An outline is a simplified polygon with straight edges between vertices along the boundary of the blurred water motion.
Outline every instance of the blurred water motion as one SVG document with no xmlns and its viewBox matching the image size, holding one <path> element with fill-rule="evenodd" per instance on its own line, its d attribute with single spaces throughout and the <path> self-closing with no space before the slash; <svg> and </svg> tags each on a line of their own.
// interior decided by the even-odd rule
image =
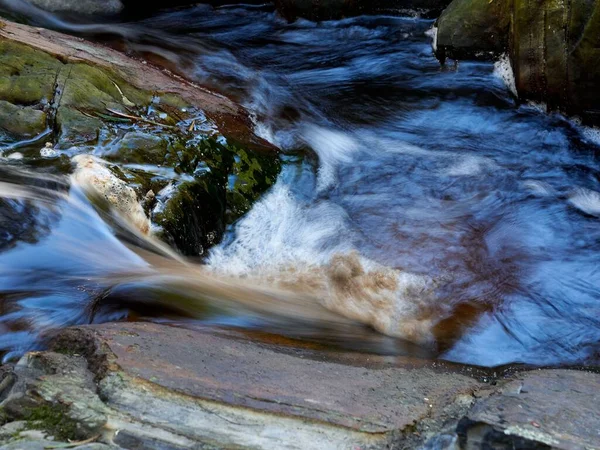
<svg viewBox="0 0 600 450">
<path fill-rule="evenodd" d="M 307 338 L 333 340 L 355 348 L 381 349 L 410 352 L 419 350 L 448 360 L 490 366 L 516 362 L 545 365 L 600 364 L 600 172 L 597 131 L 581 128 L 558 115 L 546 115 L 538 105 L 518 105 L 491 63 L 463 63 L 441 67 L 433 56 L 426 32 L 433 23 L 415 18 L 365 17 L 317 24 L 305 21 L 287 24 L 268 7 L 235 6 L 216 9 L 203 5 L 131 22 L 103 24 L 82 23 L 23 8 L 23 2 L 3 0 L 0 4 L 34 23 L 102 40 L 151 59 L 155 58 L 195 80 L 236 99 L 253 112 L 258 132 L 284 150 L 284 170 L 274 188 L 234 227 L 201 268 L 131 250 L 115 237 L 115 225 L 86 206 L 85 196 L 62 180 L 55 181 L 53 201 L 9 198 L 4 190 L 3 217 L 21 216 L 20 228 L 3 218 L 2 288 L 3 330 L 0 347 L 16 352 L 38 343 L 38 330 L 71 324 L 139 317 L 191 317 L 218 325 L 257 327 Z M 217 301 L 199 302 L 209 285 L 196 284 L 192 294 L 180 275 L 190 270 L 231 281 L 242 277 L 241 284 Z M 4 170 L 1 180 L 22 185 L 30 184 Z M 159 272 L 168 280 L 156 287 L 148 281 Z M 173 305 L 172 298 L 192 306 L 193 312 Z M 399 338 L 391 341 L 370 330 L 367 326 Z M 301 151 L 307 155 L 298 162 L 289 156 Z M 271 299 L 262 304 L 248 292 Z"/>
</svg>

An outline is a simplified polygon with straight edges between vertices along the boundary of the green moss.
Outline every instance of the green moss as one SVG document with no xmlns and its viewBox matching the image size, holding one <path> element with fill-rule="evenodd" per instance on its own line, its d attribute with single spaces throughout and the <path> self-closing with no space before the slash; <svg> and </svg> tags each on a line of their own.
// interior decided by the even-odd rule
<svg viewBox="0 0 600 450">
<path fill-rule="evenodd" d="M 25 137 L 31 137 L 40 133 L 46 129 L 46 113 L 29 107 L 22 107 L 0 100 L 0 128 L 14 135 Z"/>
<path fill-rule="evenodd" d="M 128 132 L 121 140 L 118 145 L 118 148 L 115 154 L 108 157 L 108 159 L 126 163 L 149 164 L 165 164 L 165 160 L 168 150 L 168 141 L 164 138 L 147 133 L 141 132 Z"/>
<path fill-rule="evenodd" d="M 438 29 L 437 38 L 438 54 L 455 58 L 472 57 L 481 52 L 490 53 L 499 53 L 507 50 L 511 13 L 510 8 L 511 4 L 510 0 L 454 0 L 442 14 L 438 21 Z"/>
<path fill-rule="evenodd" d="M 62 146 L 95 142 L 98 137 L 100 129 L 104 127 L 103 121 L 84 114 L 76 109 L 65 107 L 60 107 L 56 116 L 56 122 L 60 131 L 59 140 Z"/>
<path fill-rule="evenodd" d="M 35 50 L 25 45 L 5 40 L 0 40 L 0 99 L 16 104 L 35 104 L 40 102 L 44 99 L 49 100 L 53 97 L 55 79 L 62 65 L 58 60 L 43 52 Z"/>
<path fill-rule="evenodd" d="M 175 193 L 160 212 L 156 213 L 152 219 L 164 229 L 163 238 L 187 255 L 202 255 L 212 246 L 220 242 L 227 226 L 245 214 L 267 189 L 273 185 L 280 171 L 280 160 L 273 154 L 263 154 L 238 146 L 221 143 L 213 138 L 208 138 L 196 143 L 176 142 L 172 144 L 172 157 L 178 159 L 174 166 L 177 172 L 195 176 L 195 180 L 179 184 Z"/>
<path fill-rule="evenodd" d="M 46 405 L 41 406 L 29 409 L 26 413 L 25 417 L 28 423 L 28 429 L 37 429 L 45 431 L 56 438 L 63 441 L 74 440 L 78 439 L 78 426 L 76 422 L 67 416 L 68 408 L 61 404 L 50 405 Z"/>
</svg>

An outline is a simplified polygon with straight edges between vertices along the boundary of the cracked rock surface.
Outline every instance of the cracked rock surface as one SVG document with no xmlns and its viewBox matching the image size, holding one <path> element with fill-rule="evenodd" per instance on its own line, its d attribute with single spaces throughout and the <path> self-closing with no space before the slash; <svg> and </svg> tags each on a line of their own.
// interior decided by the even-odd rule
<svg viewBox="0 0 600 450">
<path fill-rule="evenodd" d="M 1 406 L 6 424 L 0 431 L 0 440 L 7 448 L 41 448 L 51 442 L 74 440 L 90 445 L 103 445 L 129 449 L 156 448 L 358 449 L 413 448 L 436 449 L 517 448 L 562 449 L 599 448 L 598 425 L 600 375 L 583 371 L 545 370 L 522 372 L 496 379 L 493 384 L 482 382 L 483 372 L 472 368 L 398 357 L 346 353 L 324 349 L 292 347 L 276 341 L 249 339 L 246 335 L 214 330 L 192 330 L 147 323 L 131 323 L 81 327 L 64 330 L 51 340 L 51 351 L 30 353 L 12 367 L 3 367 Z M 31 446 L 15 447 L 17 441 Z"/>
</svg>

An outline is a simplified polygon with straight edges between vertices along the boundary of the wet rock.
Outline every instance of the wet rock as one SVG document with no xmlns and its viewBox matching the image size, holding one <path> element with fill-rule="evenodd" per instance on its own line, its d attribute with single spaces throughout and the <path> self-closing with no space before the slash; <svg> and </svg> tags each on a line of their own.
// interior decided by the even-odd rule
<svg viewBox="0 0 600 450">
<path fill-rule="evenodd" d="M 488 448 L 559 449 L 599 448 L 599 374 L 567 370 L 545 370 L 519 373 L 498 381 L 497 386 L 487 385 L 459 372 L 477 374 L 477 369 L 407 358 L 350 353 L 296 343 L 221 330 L 199 331 L 147 323 L 128 323 L 80 327 L 63 330 L 51 340 L 50 346 L 58 352 L 29 353 L 10 372 L 17 378 L 1 406 L 9 420 L 27 419 L 27 428 L 41 430 L 37 440 L 19 441 L 32 447 L 52 441 L 47 436 L 63 439 L 62 428 L 80 439 L 86 436 L 97 440 L 80 448 L 101 450 L 106 443 L 126 449 L 165 448 L 348 449 L 418 448 L 427 450 Z M 14 446 L 24 422 L 0 428 L 0 439 L 13 429 L 15 433 L 7 442 Z"/>
<path fill-rule="evenodd" d="M 436 14 L 449 4 L 449 0 L 323 0 L 318 2 L 311 0 L 275 0 L 275 3 L 280 13 L 289 20 L 294 20 L 298 18 L 306 18 L 312 20 L 328 20 L 351 16 L 356 16 L 364 14 L 395 14 L 406 13 L 407 10 L 417 11 L 426 15 Z"/>
<path fill-rule="evenodd" d="M 146 215 L 135 191 L 123 181 L 120 179 L 108 168 L 106 163 L 100 159 L 89 155 L 79 155 L 73 158 L 73 162 L 75 165 L 75 170 L 72 177 L 75 183 L 87 190 L 100 195 L 143 234 L 148 234 L 150 229 L 150 221 Z"/>
<path fill-rule="evenodd" d="M 423 366 L 403 366 L 401 360 L 392 363 L 384 357 L 292 350 L 287 352 L 279 346 L 249 341 L 233 335 L 194 331 L 151 324 L 118 324 L 67 330 L 55 340 L 57 346 L 92 355 L 102 379 L 99 383 L 100 392 L 107 405 L 166 432 L 164 439 L 172 440 L 172 434 L 193 442 L 201 441 L 229 448 L 239 446 L 257 448 L 383 448 L 401 439 L 403 431 L 413 429 L 413 423 L 434 415 L 432 409 L 441 411 L 462 396 L 469 396 L 482 385 L 471 377 Z M 128 442 L 145 442 L 148 430 L 128 427 L 119 433 L 116 442 L 124 446 Z M 181 440 L 178 445 L 185 446 L 186 440 Z"/>
<path fill-rule="evenodd" d="M 30 0 L 31 3 L 45 10 L 56 12 L 65 12 L 89 15 L 99 15 L 97 14 L 107 15 L 119 13 L 123 7 L 121 1 L 117 0 Z"/>
<path fill-rule="evenodd" d="M 585 123 L 600 124 L 600 67 L 597 63 L 600 53 L 600 2 L 583 0 L 571 2 L 560 0 L 495 0 L 491 2 L 484 0 L 454 0 L 438 19 L 437 42 L 437 54 L 442 60 L 447 56 L 458 58 L 485 57 L 505 51 L 509 53 L 519 97 L 548 105 L 550 110 L 558 110 L 571 115 L 579 116 Z"/>
<path fill-rule="evenodd" d="M 6 131 L 14 135 L 27 138 L 32 137 L 44 131 L 46 127 L 46 112 L 28 107 L 20 107 L 4 101 L 0 101 L 0 126 Z"/>
<path fill-rule="evenodd" d="M 126 133 L 117 145 L 116 158 L 122 162 L 144 164 L 164 164 L 167 152 L 168 142 L 162 137 L 138 131 Z"/>
<path fill-rule="evenodd" d="M 63 171 L 64 159 L 79 153 L 94 153 L 114 163 L 110 168 L 105 163 L 86 156 L 75 160 L 75 182 L 93 188 L 143 233 L 149 233 L 150 225 L 144 209 L 154 210 L 153 218 L 162 229 L 162 236 L 184 254 L 198 256 L 220 241 L 226 226 L 239 218 L 274 182 L 279 172 L 279 161 L 275 150 L 253 134 L 246 112 L 225 98 L 208 92 L 184 80 L 110 50 L 81 40 L 45 30 L 34 30 L 22 25 L 0 21 L 0 128 L 19 135 L 40 130 L 42 122 L 47 122 L 52 134 L 47 138 L 52 152 L 44 151 L 42 156 L 54 159 Z M 158 197 L 158 210 L 154 200 L 139 202 L 149 191 L 169 194 Z M 14 111 L 31 112 L 28 123 L 20 118 Z"/>
<path fill-rule="evenodd" d="M 13 369 L 17 380 L 0 406 L 11 419 L 27 420 L 29 429 L 39 429 L 60 439 L 86 439 L 96 435 L 102 431 L 107 421 L 107 409 L 97 396 L 93 377 L 87 369 L 87 362 L 81 357 L 63 355 L 49 352 L 43 353 L 31 353 L 23 357 Z"/>
<path fill-rule="evenodd" d="M 186 255 L 195 256 L 202 255 L 211 247 L 221 240 L 225 229 L 225 223 L 224 218 L 226 203 L 224 184 L 213 183 L 210 177 L 196 181 L 183 183 L 177 186 L 174 195 L 167 199 L 164 207 L 156 210 L 153 215 L 153 219 L 162 229 L 161 237 Z"/>
<path fill-rule="evenodd" d="M 473 57 L 477 54 L 492 56 L 507 50 L 511 14 L 510 5 L 507 0 L 454 0 L 443 12 L 438 20 L 437 25 L 436 45 L 438 57 L 445 59 L 446 57 L 457 58 Z"/>
<path fill-rule="evenodd" d="M 515 2 L 514 11 L 512 58 L 517 89 L 521 95 L 532 100 L 545 103 L 552 109 L 558 109 L 570 114 L 580 115 L 584 121 L 594 124 L 600 123 L 600 69 L 597 63 L 600 53 L 600 3 L 596 1 L 582 1 L 568 2 L 560 0 L 533 1 L 520 0 Z"/>
<path fill-rule="evenodd" d="M 232 224 L 250 209 L 251 205 L 269 188 L 274 184 L 280 169 L 279 160 L 269 155 L 238 146 L 219 142 L 213 138 L 186 143 L 176 142 L 170 144 L 169 151 L 177 172 L 189 176 L 182 181 L 172 182 L 157 194 L 158 202 L 151 215 L 152 221 L 161 227 L 161 237 L 186 255 L 195 256 L 204 255 L 209 248 L 221 241 L 227 225 Z M 144 190 L 156 189 L 156 186 L 144 185 Z"/>
</svg>

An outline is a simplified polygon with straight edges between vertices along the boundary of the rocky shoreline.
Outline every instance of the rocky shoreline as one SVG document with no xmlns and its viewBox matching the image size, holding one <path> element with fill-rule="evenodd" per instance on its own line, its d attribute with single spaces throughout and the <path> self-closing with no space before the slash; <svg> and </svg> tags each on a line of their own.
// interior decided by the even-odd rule
<svg viewBox="0 0 600 450">
<path fill-rule="evenodd" d="M 600 374 L 573 370 L 536 370 L 496 373 L 496 377 L 485 376 L 485 370 L 408 358 L 349 353 L 267 339 L 227 330 L 186 329 L 148 323 L 122 323 L 66 329 L 49 339 L 49 351 L 27 353 L 17 364 L 1 368 L 0 394 L 4 425 L 0 429 L 1 448 L 14 449 L 64 448 L 64 444 L 83 449 L 120 448 L 130 449 L 237 448 L 274 449 L 282 448 L 321 449 L 469 449 L 474 448 L 589 449 L 600 448 Z"/>
</svg>

